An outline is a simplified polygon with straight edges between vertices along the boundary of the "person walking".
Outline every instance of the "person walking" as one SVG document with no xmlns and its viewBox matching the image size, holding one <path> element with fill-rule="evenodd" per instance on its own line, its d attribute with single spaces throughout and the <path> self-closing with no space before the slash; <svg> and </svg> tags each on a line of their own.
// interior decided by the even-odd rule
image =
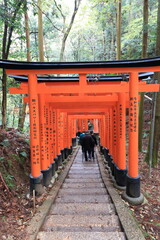
<svg viewBox="0 0 160 240">
<path fill-rule="evenodd" d="M 97 145 L 97 141 L 96 136 L 95 136 L 93 131 L 90 131 L 91 137 L 93 138 L 94 142 L 94 144 L 92 148 L 91 153 L 93 160 L 95 159 L 94 154 L 94 150 Z"/>
<path fill-rule="evenodd" d="M 82 140 L 85 135 L 84 131 L 80 134 L 79 138 L 79 142 L 82 148 L 82 152 L 83 152 L 82 141 Z"/>
<path fill-rule="evenodd" d="M 91 136 L 89 131 L 86 131 L 84 137 L 82 139 L 82 147 L 85 157 L 85 161 L 88 161 L 89 158 L 91 161 L 91 155 L 92 149 L 94 145 L 94 141 L 92 137 Z"/>
</svg>

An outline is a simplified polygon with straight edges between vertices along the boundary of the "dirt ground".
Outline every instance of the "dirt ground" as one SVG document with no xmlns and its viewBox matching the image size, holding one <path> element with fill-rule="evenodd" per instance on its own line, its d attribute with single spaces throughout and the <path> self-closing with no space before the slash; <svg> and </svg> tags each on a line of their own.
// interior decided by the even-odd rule
<svg viewBox="0 0 160 240">
<path fill-rule="evenodd" d="M 150 240 L 159 240 L 160 238 L 160 163 L 157 168 L 153 168 L 151 169 L 151 173 L 149 176 L 149 168 L 146 162 L 144 162 L 145 154 L 143 153 L 139 153 L 139 172 L 141 179 L 141 192 L 144 196 L 144 203 L 140 205 L 136 206 L 133 206 L 129 205 L 126 201 L 125 203 L 129 208 L 130 209 L 132 214 L 136 219 L 145 237 L 145 239 Z"/>
<path fill-rule="evenodd" d="M 146 239 L 149 240 L 153 239 L 154 240 L 159 240 L 160 238 L 160 165 L 159 163 L 158 167 L 151 170 L 151 174 L 149 177 L 149 169 L 148 165 L 144 162 L 144 154 L 139 154 L 139 170 L 141 178 L 141 191 L 143 194 L 145 198 L 145 200 L 143 204 L 138 206 L 134 206 L 134 207 L 130 206 L 131 211 L 133 211 L 133 214 L 136 218 L 140 225 Z"/>
<path fill-rule="evenodd" d="M 18 133 L 16 130 L 12 129 L 9 131 L 0 131 L 0 234 L 0 239 L 5 240 L 16 240 L 25 239 L 25 230 L 27 225 L 34 214 L 33 201 L 29 194 L 29 178 L 28 176 L 30 172 L 29 159 L 29 150 L 28 137 Z M 137 206 L 130 206 L 126 203 L 129 207 L 132 213 L 136 218 L 147 240 L 156 240 L 160 239 L 160 169 L 160 165 L 156 168 L 152 169 L 151 175 L 149 178 L 149 169 L 147 165 L 143 160 L 145 155 L 142 152 L 139 156 L 139 169 L 141 177 L 141 190 L 145 197 L 145 201 L 144 204 Z M 47 189 L 45 194 L 39 197 L 36 197 L 36 208 L 42 204 L 47 195 L 48 189 Z"/>
</svg>

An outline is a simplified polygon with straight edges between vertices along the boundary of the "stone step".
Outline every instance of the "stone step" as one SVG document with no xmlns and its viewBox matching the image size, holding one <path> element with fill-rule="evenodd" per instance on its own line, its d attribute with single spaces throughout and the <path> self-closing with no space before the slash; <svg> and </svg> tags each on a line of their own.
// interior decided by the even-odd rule
<svg viewBox="0 0 160 240">
<path fill-rule="evenodd" d="M 90 195 L 96 194 L 94 195 L 100 195 L 107 194 L 107 192 L 105 188 L 90 188 L 88 192 L 88 188 L 83 188 L 79 189 L 75 188 L 69 189 L 70 188 L 65 188 L 61 187 L 63 188 L 59 190 L 58 195 L 60 196 L 65 194 L 68 195 L 87 195 L 85 194 Z"/>
<path fill-rule="evenodd" d="M 107 203 L 111 201 L 109 196 L 104 194 L 102 195 L 62 195 L 60 196 L 58 195 L 55 201 L 57 203 L 77 203 L 75 202 L 80 203 Z"/>
<path fill-rule="evenodd" d="M 56 214 L 65 215 L 78 215 L 92 216 L 96 215 L 99 216 L 103 216 L 113 214 L 115 213 L 115 209 L 113 204 L 111 203 L 97 203 L 99 204 L 93 203 L 55 203 L 56 204 L 52 205 L 50 212 L 50 215 Z"/>
<path fill-rule="evenodd" d="M 89 178 L 87 179 L 92 178 L 97 178 L 95 179 L 100 178 L 101 180 L 101 175 L 99 174 L 91 174 L 93 173 L 89 174 L 71 174 L 69 173 L 67 177 L 68 178 L 73 178 L 71 179 L 78 178 Z"/>
<path fill-rule="evenodd" d="M 84 167 L 86 166 L 79 166 L 75 165 L 77 166 L 72 165 L 71 169 L 74 170 L 99 170 L 99 167 L 97 166 L 92 167 L 88 166 Z"/>
<path fill-rule="evenodd" d="M 78 175 L 83 176 L 89 176 L 87 175 L 94 177 L 92 178 L 99 176 L 97 177 L 101 177 L 100 173 L 98 172 L 100 171 L 95 172 L 91 171 L 78 171 L 80 172 L 76 171 L 78 172 L 69 172 L 69 176 L 70 175 L 80 176 Z"/>
<path fill-rule="evenodd" d="M 86 178 L 81 178 L 83 179 L 79 178 L 75 179 L 77 178 L 66 178 L 64 182 L 65 183 L 74 183 L 72 182 L 77 183 L 86 183 L 84 182 L 90 183 L 94 183 L 92 182 L 97 183 L 103 183 L 102 179 L 100 178 L 89 178 L 89 180 L 86 176 Z"/>
<path fill-rule="evenodd" d="M 37 237 L 36 240 L 126 240 L 124 233 L 120 232 L 106 232 L 108 233 L 102 232 L 40 232 Z"/>
<path fill-rule="evenodd" d="M 73 162 L 75 163 L 71 166 L 85 166 L 87 168 L 88 167 L 92 167 L 96 166 L 97 168 L 98 164 L 97 163 L 93 163 L 89 161 L 88 162 L 84 162 L 80 164 L 78 163 L 80 162 Z"/>
<path fill-rule="evenodd" d="M 87 189 L 92 188 L 102 188 L 100 187 L 104 188 L 104 184 L 102 183 L 63 183 L 63 188 L 89 188 Z"/>
<path fill-rule="evenodd" d="M 97 162 L 98 161 L 82 161 L 82 154 L 83 153 L 79 152 L 75 159 L 63 184 L 49 212 L 49 214 L 46 218 L 36 239 L 37 240 L 126 240 L 125 236 L 122 232 L 121 226 L 113 204 L 103 183 Z"/>
<path fill-rule="evenodd" d="M 113 215 L 103 216 L 87 216 L 64 215 L 49 215 L 46 219 L 42 228 L 42 231 L 58 231 L 59 228 L 59 231 L 85 231 L 96 231 L 100 232 L 107 231 L 112 231 L 116 229 L 116 231 L 120 231 L 120 227 L 118 217 L 119 216 L 111 214 Z"/>
<path fill-rule="evenodd" d="M 94 173 L 99 174 L 99 170 L 97 169 L 83 169 L 85 170 L 79 169 L 73 169 L 72 171 L 72 169 L 68 172 L 71 173 L 77 174 L 81 173 L 79 174 L 86 173 L 90 173 L 88 174 Z"/>
<path fill-rule="evenodd" d="M 57 232 L 55 231 L 60 232 L 119 232 L 121 231 L 119 226 L 117 225 L 115 226 L 104 227 L 96 226 L 54 226 L 50 228 L 47 228 L 49 229 L 44 231 L 48 232 L 54 232 L 52 231 Z M 43 232 L 43 229 L 42 230 Z"/>
</svg>

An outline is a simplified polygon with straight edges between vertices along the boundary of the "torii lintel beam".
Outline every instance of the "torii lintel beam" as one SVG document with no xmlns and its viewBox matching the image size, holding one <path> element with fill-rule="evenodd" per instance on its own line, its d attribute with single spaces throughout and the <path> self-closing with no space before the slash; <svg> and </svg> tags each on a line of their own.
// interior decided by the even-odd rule
<svg viewBox="0 0 160 240">
<path fill-rule="evenodd" d="M 88 115 L 80 115 L 74 114 L 76 115 L 68 115 L 68 118 L 71 119 L 102 119 L 103 115 L 95 114 L 97 115 L 90 115 L 92 114 Z"/>
<path fill-rule="evenodd" d="M 109 102 L 118 101 L 118 97 L 117 94 L 109 94 L 111 95 L 99 96 L 95 96 L 97 95 L 91 96 L 58 96 L 44 95 L 45 101 L 47 103 L 73 103 L 80 102 L 84 103 L 95 102 Z M 25 102 L 28 102 L 30 98 L 26 97 L 24 98 Z"/>
<path fill-rule="evenodd" d="M 108 85 L 107 86 L 103 84 L 99 85 L 95 85 L 97 84 L 91 86 L 87 85 L 84 85 L 83 88 L 80 88 L 80 86 L 64 86 L 54 86 L 55 87 L 48 86 L 47 87 L 45 83 L 41 83 L 37 84 L 37 94 L 77 94 L 82 93 L 83 95 L 88 94 L 103 94 L 108 93 L 129 92 L 129 83 L 127 82 L 123 82 L 119 85 L 115 84 L 116 85 L 112 84 Z M 160 85 L 158 84 L 147 84 L 144 82 L 139 82 L 138 87 L 138 92 L 159 92 L 160 90 Z M 28 85 L 26 84 L 21 84 L 20 87 L 10 87 L 10 94 L 28 94 Z"/>
</svg>

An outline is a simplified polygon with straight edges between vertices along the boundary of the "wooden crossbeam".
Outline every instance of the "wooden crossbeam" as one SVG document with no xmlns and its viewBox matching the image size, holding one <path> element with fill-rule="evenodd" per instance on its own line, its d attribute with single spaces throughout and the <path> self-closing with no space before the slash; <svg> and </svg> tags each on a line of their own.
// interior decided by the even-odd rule
<svg viewBox="0 0 160 240">
<path fill-rule="evenodd" d="M 103 84 L 99 85 L 95 85 L 89 86 L 90 85 L 83 86 L 83 94 L 91 94 L 91 93 L 96 95 L 97 94 L 113 93 L 124 92 L 129 92 L 129 83 L 127 82 L 123 82 L 120 84 L 108 84 L 107 86 Z M 65 86 L 46 86 L 46 84 L 44 83 L 38 83 L 37 86 L 37 94 L 53 94 L 51 93 L 58 94 L 79 94 L 81 87 L 73 85 L 69 86 L 68 85 L 64 87 Z M 138 85 L 138 92 L 159 92 L 160 90 L 160 84 L 147 84 L 144 82 L 139 82 Z M 28 85 L 23 83 L 18 87 L 10 87 L 10 94 L 28 94 Z"/>
</svg>

